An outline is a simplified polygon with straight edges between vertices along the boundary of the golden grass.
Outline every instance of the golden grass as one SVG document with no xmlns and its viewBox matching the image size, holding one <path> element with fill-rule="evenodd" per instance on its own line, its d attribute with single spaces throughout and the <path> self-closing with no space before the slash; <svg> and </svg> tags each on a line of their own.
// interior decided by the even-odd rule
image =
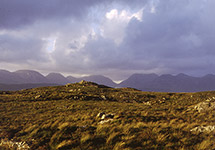
<svg viewBox="0 0 215 150">
<path fill-rule="evenodd" d="M 173 149 L 189 150 L 210 149 L 214 148 L 214 134 L 202 133 L 194 133 L 190 131 L 193 127 L 204 125 L 215 125 L 214 110 L 208 112 L 200 113 L 192 109 L 192 106 L 215 96 L 215 92 L 185 93 L 165 93 L 143 92 L 129 88 L 117 89 L 109 88 L 90 83 L 81 84 L 77 83 L 66 86 L 62 86 L 41 88 L 11 92 L 0 92 L 0 139 L 4 139 L 10 141 L 26 141 L 31 149 L 42 149 L 46 150 L 53 149 L 101 149 L 106 150 L 113 149 L 117 150 L 126 149 L 156 149 L 160 150 Z M 115 115 L 112 121 L 100 125 L 101 118 L 96 117 L 99 112 L 110 113 Z M 6 146 L 0 145 L 0 149 L 7 149 Z"/>
</svg>

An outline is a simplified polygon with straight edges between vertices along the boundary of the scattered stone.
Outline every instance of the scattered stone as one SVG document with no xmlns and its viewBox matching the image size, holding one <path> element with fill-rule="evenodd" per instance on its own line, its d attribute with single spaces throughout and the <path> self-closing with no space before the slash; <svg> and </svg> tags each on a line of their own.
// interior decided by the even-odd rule
<svg viewBox="0 0 215 150">
<path fill-rule="evenodd" d="M 159 103 L 162 104 L 160 103 L 164 103 L 166 102 L 162 99 L 163 100 L 158 100 Z"/>
<path fill-rule="evenodd" d="M 143 102 L 144 106 L 145 105 L 151 106 L 152 105 L 150 101 L 146 101 L 148 102 Z"/>
<path fill-rule="evenodd" d="M 72 83 L 69 83 L 64 86 L 69 87 L 73 85 Z"/>
<path fill-rule="evenodd" d="M 112 114 L 106 114 L 103 112 L 101 112 L 97 114 L 97 118 L 100 118 L 102 120 L 97 124 L 102 124 L 113 121 L 114 115 Z"/>
<path fill-rule="evenodd" d="M 106 113 L 102 112 L 97 114 L 97 118 L 100 118 Z"/>
<path fill-rule="evenodd" d="M 39 99 L 41 96 L 42 95 L 39 95 L 35 96 L 35 99 Z"/>
<path fill-rule="evenodd" d="M 106 114 L 103 112 L 97 114 L 97 118 L 100 118 L 102 120 L 109 119 L 113 119 L 114 117 L 114 115 L 112 114 Z"/>
<path fill-rule="evenodd" d="M 82 80 L 78 83 L 83 84 L 84 84 L 88 81 Z"/>
<path fill-rule="evenodd" d="M 78 96 L 74 96 L 73 99 L 76 100 L 80 98 Z"/>
<path fill-rule="evenodd" d="M 6 146 L 10 148 L 10 149 L 23 150 L 29 150 L 30 148 L 28 144 L 24 141 L 25 142 L 16 142 L 5 140 L 2 139 L 0 143 L 0 146 Z"/>
<path fill-rule="evenodd" d="M 106 117 L 106 115 L 104 113 L 101 118 L 103 121 Z"/>
<path fill-rule="evenodd" d="M 106 96 L 102 95 L 101 94 L 101 98 L 104 100 L 107 100 Z"/>
<path fill-rule="evenodd" d="M 113 119 L 114 117 L 114 115 L 112 114 L 106 114 L 108 115 L 104 114 L 103 115 L 101 118 L 102 120 L 107 119 Z"/>
<path fill-rule="evenodd" d="M 108 120 L 103 120 L 98 123 L 101 124 L 107 123 L 113 121 L 113 119 L 106 119 Z"/>
<path fill-rule="evenodd" d="M 88 86 L 89 87 L 98 87 L 98 84 L 93 82 L 83 80 L 78 83 L 81 85 L 82 85 L 82 87 Z"/>
<path fill-rule="evenodd" d="M 215 102 L 207 101 L 199 103 L 198 104 L 194 106 L 194 109 L 198 111 L 199 113 L 204 112 L 211 110 L 214 110 L 215 108 Z"/>
<path fill-rule="evenodd" d="M 211 126 L 211 125 L 207 126 L 199 126 L 194 128 L 189 131 L 194 132 L 202 132 L 200 133 L 205 132 L 209 132 L 207 133 L 212 132 L 215 130 L 215 125 Z"/>
</svg>

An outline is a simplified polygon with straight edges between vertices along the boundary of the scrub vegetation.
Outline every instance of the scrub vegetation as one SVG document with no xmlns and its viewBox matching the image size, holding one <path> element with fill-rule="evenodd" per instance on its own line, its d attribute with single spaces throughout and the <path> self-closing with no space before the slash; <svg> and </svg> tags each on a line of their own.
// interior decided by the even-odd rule
<svg viewBox="0 0 215 150">
<path fill-rule="evenodd" d="M 214 141 L 215 135 L 213 131 L 209 132 L 198 132 L 192 131 L 193 127 L 213 125 L 215 124 L 214 110 L 200 112 L 194 109 L 194 106 L 202 102 L 215 99 L 215 92 L 183 93 L 172 93 L 144 92 L 130 88 L 111 88 L 90 82 L 83 81 L 79 83 L 69 84 L 63 86 L 47 87 L 23 90 L 12 92 L 0 92 L 0 149 L 6 150 L 9 149 L 15 149 L 66 150 L 74 149 L 75 150 L 93 150 L 97 149 L 106 150 L 112 149 L 119 150 L 123 149 L 132 150 L 144 149 L 149 150 L 155 149 L 162 150 L 171 150 L 175 149 L 188 150 L 198 150 L 215 149 Z"/>
</svg>

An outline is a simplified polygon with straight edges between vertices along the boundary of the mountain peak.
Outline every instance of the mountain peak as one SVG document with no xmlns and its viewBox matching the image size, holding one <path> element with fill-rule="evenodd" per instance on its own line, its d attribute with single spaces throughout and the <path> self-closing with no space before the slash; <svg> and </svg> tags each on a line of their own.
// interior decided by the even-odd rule
<svg viewBox="0 0 215 150">
<path fill-rule="evenodd" d="M 181 76 L 181 77 L 185 76 L 189 76 L 183 73 L 180 73 L 175 76 Z"/>
<path fill-rule="evenodd" d="M 91 76 L 86 76 L 80 79 L 82 79 L 82 80 L 94 82 L 98 84 L 106 85 L 111 87 L 115 87 L 116 85 L 116 83 L 115 83 L 109 78 L 102 75 L 89 75 Z"/>
<path fill-rule="evenodd" d="M 70 83 L 70 81 L 61 74 L 59 73 L 49 73 L 46 77 L 51 83 L 62 84 Z"/>
<path fill-rule="evenodd" d="M 48 81 L 42 74 L 36 71 L 32 70 L 20 70 L 13 72 L 16 74 L 24 80 L 25 80 L 25 83 L 47 83 Z"/>
<path fill-rule="evenodd" d="M 215 76 L 215 75 L 211 74 L 206 74 L 208 75 L 203 76 L 203 78 L 214 78 Z"/>
<path fill-rule="evenodd" d="M 118 85 L 121 87 L 130 87 L 138 89 L 141 89 L 141 86 L 144 85 L 144 86 L 148 84 L 148 83 L 153 81 L 154 80 L 159 77 L 158 75 L 153 73 L 151 74 L 140 74 L 136 73 L 136 74 L 131 75 L 129 78 L 123 81 Z"/>
<path fill-rule="evenodd" d="M 12 73 L 8 71 L 9 70 L 0 69 L 0 72 L 3 73 Z"/>
<path fill-rule="evenodd" d="M 196 77 L 192 77 L 186 74 L 182 73 L 179 74 L 175 76 L 179 78 L 194 78 Z"/>
<path fill-rule="evenodd" d="M 50 73 L 45 77 L 50 76 L 63 77 L 65 77 L 63 75 L 59 73 L 56 73 L 52 72 L 54 73 Z"/>
</svg>

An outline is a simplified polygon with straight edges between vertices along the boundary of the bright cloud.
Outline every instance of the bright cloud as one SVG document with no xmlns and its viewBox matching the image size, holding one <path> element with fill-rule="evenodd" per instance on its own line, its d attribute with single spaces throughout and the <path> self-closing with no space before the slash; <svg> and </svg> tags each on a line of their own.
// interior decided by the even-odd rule
<svg viewBox="0 0 215 150">
<path fill-rule="evenodd" d="M 43 39 L 45 40 L 47 44 L 45 48 L 49 53 L 51 53 L 55 50 L 56 40 L 57 40 L 56 37 L 51 37 L 47 39 Z"/>
<path fill-rule="evenodd" d="M 108 12 L 107 12 L 105 16 L 106 18 L 101 26 L 101 34 L 103 37 L 112 39 L 118 45 L 122 42 L 125 34 L 125 30 L 129 22 L 132 18 L 134 18 L 141 22 L 142 21 L 142 17 L 143 9 L 140 9 L 138 12 L 134 13 L 129 12 L 131 11 L 124 10 L 120 11 L 116 9 L 113 9 Z"/>
</svg>

